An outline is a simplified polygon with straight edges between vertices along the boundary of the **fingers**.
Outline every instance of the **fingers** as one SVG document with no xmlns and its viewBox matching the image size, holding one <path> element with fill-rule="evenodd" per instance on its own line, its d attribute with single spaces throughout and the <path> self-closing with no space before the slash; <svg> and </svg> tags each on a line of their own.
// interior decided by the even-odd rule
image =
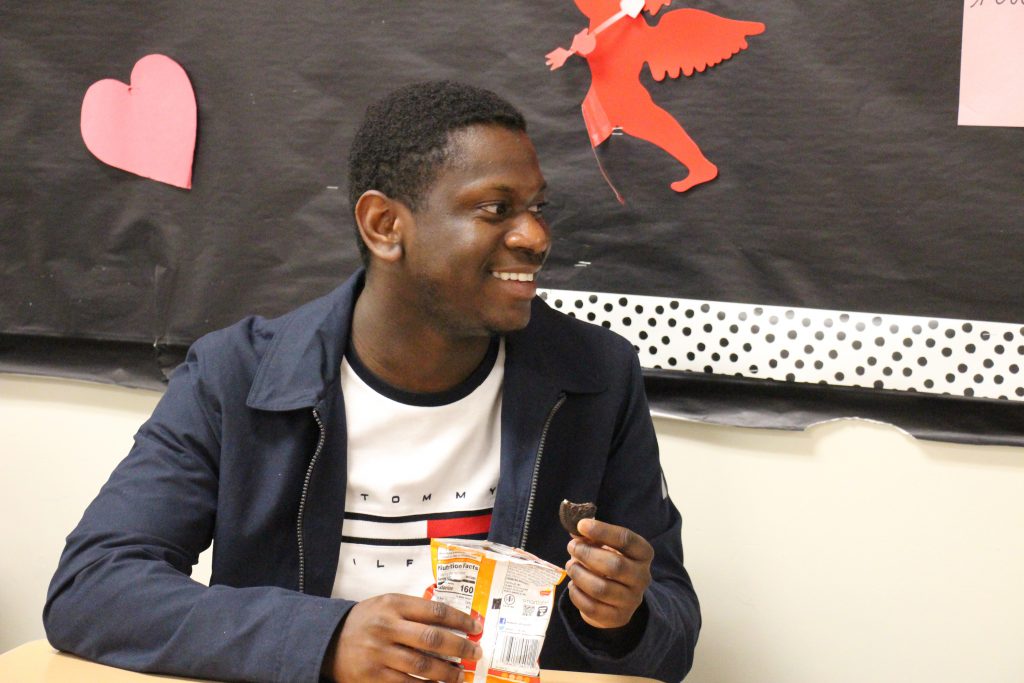
<svg viewBox="0 0 1024 683">
<path fill-rule="evenodd" d="M 614 551 L 589 544 L 584 539 L 575 539 L 569 543 L 570 561 L 567 565 L 567 572 L 570 578 L 576 579 L 575 573 L 585 570 L 593 575 L 613 581 L 630 587 L 639 585 L 643 578 L 643 570 L 637 563 Z"/>
<path fill-rule="evenodd" d="M 556 70 L 564 65 L 571 53 L 563 48 L 560 47 L 547 54 L 545 63 L 549 66 L 551 70 Z"/>
<path fill-rule="evenodd" d="M 609 605 L 596 600 L 584 592 L 574 581 L 568 585 L 568 592 L 570 600 L 576 607 L 584 621 L 597 628 L 617 628 L 628 624 L 636 608 Z"/>
<path fill-rule="evenodd" d="M 396 601 L 399 614 L 408 620 L 423 624 L 432 624 L 458 630 L 465 633 L 474 634 L 480 632 L 481 628 L 480 624 L 469 615 L 442 603 L 409 596 L 393 594 L 384 597 L 391 598 Z"/>
<path fill-rule="evenodd" d="M 375 683 L 403 683 L 420 680 L 439 681 L 446 683 L 462 683 L 464 679 L 463 670 L 458 666 L 433 657 L 415 653 L 411 653 L 407 659 L 400 651 L 388 658 L 388 665 L 395 667 L 369 670 L 360 676 L 337 679 L 343 683 L 362 683 L 363 681 Z"/>
<path fill-rule="evenodd" d="M 577 551 L 583 549 L 582 553 L 574 554 L 566 566 L 567 575 L 571 578 L 568 588 L 570 599 L 579 610 L 582 617 L 587 623 L 599 628 L 615 628 L 627 624 L 643 600 L 644 593 L 650 582 L 649 565 L 631 560 L 612 550 L 597 548 L 574 539 Z M 579 554 L 587 555 L 590 566 L 578 559 Z M 595 571 L 594 566 L 603 568 Z"/>
<path fill-rule="evenodd" d="M 569 597 L 587 623 L 600 628 L 615 628 L 627 624 L 643 600 L 644 593 L 651 582 L 650 565 L 653 558 L 653 550 L 647 541 L 627 528 L 590 519 L 583 519 L 577 529 L 582 535 L 571 540 L 568 545 L 570 559 L 565 568 L 570 579 Z"/>
<path fill-rule="evenodd" d="M 448 683 L 457 683 L 463 680 L 462 669 L 458 665 L 420 651 L 413 650 L 406 648 L 393 648 L 394 655 L 390 657 L 388 663 L 396 673 L 402 674 L 400 680 L 410 680 L 405 674 L 432 681 L 444 681 Z"/>
<path fill-rule="evenodd" d="M 480 625 L 471 617 L 443 604 L 409 596 L 390 594 L 367 599 L 355 605 L 349 613 L 341 629 L 330 667 L 335 679 L 345 683 L 367 681 L 408 681 L 410 676 L 455 683 L 464 677 L 459 665 L 442 659 L 446 657 L 477 661 L 482 655 L 481 647 L 449 629 L 453 629 L 472 634 L 480 632 Z"/>
<path fill-rule="evenodd" d="M 389 634 L 394 642 L 411 648 L 442 656 L 471 660 L 478 660 L 482 655 L 482 651 L 479 645 L 442 627 L 427 625 L 406 621 L 396 622 L 396 624 Z"/>
<path fill-rule="evenodd" d="M 472 660 L 478 660 L 483 654 L 480 646 L 448 629 L 454 629 L 465 633 L 474 634 L 480 631 L 480 625 L 468 615 L 441 603 L 403 595 L 388 595 L 383 597 L 391 602 L 400 619 L 392 619 L 378 625 L 385 631 L 380 634 L 383 639 L 417 650 L 421 650 L 441 656 Z"/>
<path fill-rule="evenodd" d="M 593 519 L 583 519 L 578 526 L 578 531 L 589 540 L 616 550 L 626 557 L 637 561 L 649 563 L 653 557 L 653 549 L 645 539 L 627 528 L 603 522 Z"/>
<path fill-rule="evenodd" d="M 596 573 L 580 562 L 570 561 L 567 573 L 573 584 L 595 601 L 614 606 L 631 606 L 638 602 L 637 597 L 639 582 L 634 585 L 629 585 L 603 575 Z"/>
</svg>

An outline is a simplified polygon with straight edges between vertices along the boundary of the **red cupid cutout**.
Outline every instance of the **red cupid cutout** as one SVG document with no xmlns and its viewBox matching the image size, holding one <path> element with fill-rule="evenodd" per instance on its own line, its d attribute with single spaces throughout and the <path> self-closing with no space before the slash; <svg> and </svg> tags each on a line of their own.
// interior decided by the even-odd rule
<svg viewBox="0 0 1024 683">
<path fill-rule="evenodd" d="M 587 60 L 592 76 L 591 87 L 582 104 L 584 120 L 593 148 L 605 141 L 615 129 L 655 144 L 670 154 L 688 169 L 689 175 L 669 186 L 680 193 L 717 177 L 718 168 L 709 161 L 675 118 L 655 103 L 639 78 L 642 67 L 646 62 L 654 79 L 660 81 L 667 77 L 690 76 L 722 62 L 748 46 L 746 37 L 762 33 L 766 27 L 762 23 L 731 20 L 697 9 L 680 9 L 668 12 L 652 27 L 640 15 L 642 10 L 654 15 L 672 0 L 575 0 L 577 6 L 590 20 L 590 25 L 575 36 L 570 49 L 558 48 L 547 55 L 546 62 L 552 70 L 559 68 L 574 54 Z"/>
<path fill-rule="evenodd" d="M 196 136 L 197 112 L 195 97 L 189 78 L 182 67 L 166 56 L 153 54 L 140 59 L 132 69 L 130 86 L 111 78 L 95 82 L 86 92 L 81 109 L 81 130 L 83 139 L 89 151 L 104 163 L 131 173 L 186 189 L 190 189 Z"/>
</svg>

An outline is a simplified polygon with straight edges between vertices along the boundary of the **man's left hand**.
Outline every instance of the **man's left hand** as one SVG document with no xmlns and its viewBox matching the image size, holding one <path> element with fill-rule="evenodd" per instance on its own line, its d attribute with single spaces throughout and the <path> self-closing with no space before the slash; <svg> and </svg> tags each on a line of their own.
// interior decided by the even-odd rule
<svg viewBox="0 0 1024 683">
<path fill-rule="evenodd" d="M 584 621 L 597 628 L 617 628 L 628 624 L 637 608 L 642 604 L 644 593 L 651 581 L 650 565 L 654 554 L 652 547 L 644 538 L 627 528 L 585 518 L 578 525 L 579 536 L 572 539 L 568 545 L 570 558 L 565 567 L 570 580 L 568 588 L 570 599 L 579 610 Z"/>
</svg>

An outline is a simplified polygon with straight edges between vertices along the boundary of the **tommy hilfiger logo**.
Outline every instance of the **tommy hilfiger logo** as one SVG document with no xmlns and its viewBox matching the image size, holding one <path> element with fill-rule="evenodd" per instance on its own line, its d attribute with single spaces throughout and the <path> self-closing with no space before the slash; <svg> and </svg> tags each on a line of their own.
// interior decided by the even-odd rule
<svg viewBox="0 0 1024 683">
<path fill-rule="evenodd" d="M 479 510 L 398 516 L 393 517 L 346 512 L 344 518 L 342 543 L 381 546 L 410 546 L 429 545 L 431 538 L 451 537 L 485 539 L 489 530 L 493 507 Z"/>
<path fill-rule="evenodd" d="M 369 502 L 377 497 L 373 494 L 369 493 L 359 493 L 358 496 L 365 502 Z M 455 491 L 454 496 L 455 500 L 462 500 L 467 498 L 467 491 Z M 393 504 L 400 504 L 403 498 L 399 495 L 392 495 L 389 500 Z M 432 493 L 422 494 L 422 498 L 420 502 L 432 502 Z M 493 497 L 497 487 L 489 487 L 489 494 Z"/>
</svg>

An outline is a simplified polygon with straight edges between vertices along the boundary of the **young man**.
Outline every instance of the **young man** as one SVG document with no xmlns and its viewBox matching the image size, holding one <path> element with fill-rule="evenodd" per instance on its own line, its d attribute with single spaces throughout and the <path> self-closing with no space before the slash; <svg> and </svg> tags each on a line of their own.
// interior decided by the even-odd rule
<svg viewBox="0 0 1024 683">
<path fill-rule="evenodd" d="M 117 468 L 70 538 L 52 583 L 44 615 L 48 636 L 56 647 L 125 668 L 226 680 L 315 681 L 319 675 L 338 681 L 461 680 L 460 668 L 423 651 L 474 659 L 479 646 L 446 630 L 478 631 L 470 617 L 419 597 L 430 582 L 429 537 L 472 534 L 523 548 L 567 568 L 571 580 L 560 588 L 540 660 L 543 667 L 640 675 L 678 682 L 689 669 L 700 623 L 698 603 L 683 565 L 679 515 L 666 494 L 637 360 L 629 343 L 605 330 L 558 315 L 535 297 L 536 279 L 551 245 L 542 211 L 547 188 L 520 112 L 489 91 L 444 81 L 404 87 L 370 108 L 350 152 L 350 195 L 365 268 L 334 292 L 276 320 L 250 318 L 196 342 L 126 460 Z M 583 521 L 574 541 L 557 526 L 557 506 L 562 499 L 597 502 L 599 521 Z M 214 541 L 211 587 L 187 578 L 197 555 Z"/>
</svg>

